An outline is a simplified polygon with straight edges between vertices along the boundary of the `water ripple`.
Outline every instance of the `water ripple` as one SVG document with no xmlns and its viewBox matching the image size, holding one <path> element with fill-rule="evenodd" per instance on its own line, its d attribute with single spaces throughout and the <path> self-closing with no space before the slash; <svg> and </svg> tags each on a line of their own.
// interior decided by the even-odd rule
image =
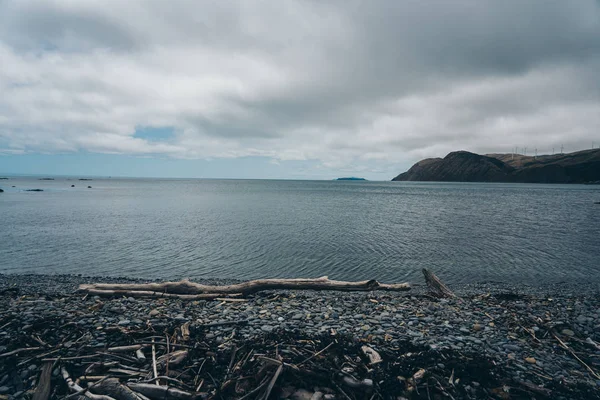
<svg viewBox="0 0 600 400">
<path fill-rule="evenodd" d="M 384 281 L 420 280 L 420 268 L 432 268 L 448 282 L 469 282 L 482 280 L 536 282 L 581 281 L 600 278 L 600 256 L 597 250 L 600 227 L 599 191 L 587 186 L 360 182 L 149 180 L 96 180 L 93 190 L 64 190 L 65 179 L 39 183 L 24 179 L 11 182 L 20 188 L 41 183 L 47 191 L 34 194 L 8 189 L 0 200 L 0 272 L 75 273 L 161 278 L 187 278 L 220 277 L 247 279 L 266 277 L 314 277 L 324 275 L 337 279 L 378 279 Z"/>
</svg>

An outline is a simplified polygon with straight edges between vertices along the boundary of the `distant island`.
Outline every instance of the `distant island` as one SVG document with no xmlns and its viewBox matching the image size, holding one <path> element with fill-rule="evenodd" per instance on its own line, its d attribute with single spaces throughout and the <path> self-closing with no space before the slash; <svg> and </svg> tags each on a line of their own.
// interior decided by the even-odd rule
<svg viewBox="0 0 600 400">
<path fill-rule="evenodd" d="M 342 178 L 338 178 L 335 180 L 342 181 L 366 181 L 366 179 L 365 178 L 353 177 L 340 177 Z"/>
<path fill-rule="evenodd" d="M 458 151 L 450 153 L 444 158 L 435 158 L 425 159 L 415 164 L 407 171 L 395 177 L 391 181 L 430 181 L 475 182 L 507 182 L 530 183 L 594 183 L 600 180 L 600 148 L 564 154 L 533 156 L 528 156 L 517 154 L 491 154 L 481 155 L 465 151 Z"/>
</svg>

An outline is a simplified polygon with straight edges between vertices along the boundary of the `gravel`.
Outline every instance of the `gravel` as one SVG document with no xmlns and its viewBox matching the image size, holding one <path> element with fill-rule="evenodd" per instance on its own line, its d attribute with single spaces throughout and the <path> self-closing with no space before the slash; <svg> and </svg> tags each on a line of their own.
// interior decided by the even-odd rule
<svg viewBox="0 0 600 400">
<path fill-rule="evenodd" d="M 348 292 L 278 291 L 262 292 L 248 298 L 247 302 L 189 301 L 170 299 L 99 298 L 75 293 L 79 283 L 139 282 L 135 279 L 62 275 L 0 275 L 0 355 L 22 347 L 39 346 L 34 338 L 43 336 L 50 347 L 60 343 L 77 349 L 78 338 L 68 326 L 76 326 L 89 337 L 90 345 L 100 349 L 113 345 L 109 332 L 113 330 L 142 329 L 150 324 L 156 331 L 187 322 L 193 327 L 214 323 L 235 322 L 240 324 L 207 328 L 205 339 L 224 346 L 237 340 L 251 342 L 281 332 L 306 337 L 327 335 L 332 337 L 343 336 L 402 357 L 399 352 L 407 343 L 435 354 L 474 354 L 484 358 L 496 368 L 498 376 L 515 387 L 520 382 L 554 390 L 556 398 L 600 398 L 600 380 L 559 343 L 558 337 L 594 371 L 600 371 L 600 348 L 589 343 L 600 343 L 600 305 L 599 286 L 595 284 L 573 286 L 553 285 L 535 287 L 489 283 L 481 283 L 452 288 L 459 297 L 452 299 L 437 299 L 427 295 L 424 288 L 418 286 L 409 292 Z M 15 369 L 13 357 L 0 358 L 0 394 L 15 399 L 17 394 L 30 398 L 42 365 L 34 359 Z M 478 384 L 477 376 L 461 376 L 461 381 L 475 391 L 493 391 Z M 451 362 L 440 356 L 431 364 L 442 371 Z M 201 283 L 219 284 L 232 283 L 232 280 L 206 280 Z M 20 355 L 19 363 L 27 359 Z"/>
</svg>

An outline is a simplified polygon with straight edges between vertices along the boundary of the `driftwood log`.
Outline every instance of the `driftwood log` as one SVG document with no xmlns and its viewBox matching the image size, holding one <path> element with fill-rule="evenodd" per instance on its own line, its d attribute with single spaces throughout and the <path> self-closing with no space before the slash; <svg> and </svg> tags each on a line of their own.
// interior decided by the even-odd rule
<svg viewBox="0 0 600 400">
<path fill-rule="evenodd" d="M 424 268 L 422 271 L 424 275 L 425 280 L 428 287 L 434 296 L 438 297 L 447 298 L 451 298 L 456 297 L 454 293 L 443 283 L 441 281 L 436 275 L 427 269 Z"/>
<path fill-rule="evenodd" d="M 200 284 L 185 280 L 174 282 L 135 284 L 86 284 L 80 285 L 79 290 L 88 294 L 109 297 L 120 296 L 143 297 L 160 297 L 177 298 L 189 300 L 206 299 L 214 299 L 226 297 L 240 297 L 266 290 L 325 290 L 348 291 L 370 291 L 374 290 L 397 291 L 405 291 L 410 290 L 410 284 L 406 283 L 388 284 L 380 283 L 375 280 L 352 282 L 331 280 L 326 276 L 314 279 L 263 279 L 250 281 L 237 284 L 217 286 Z"/>
</svg>

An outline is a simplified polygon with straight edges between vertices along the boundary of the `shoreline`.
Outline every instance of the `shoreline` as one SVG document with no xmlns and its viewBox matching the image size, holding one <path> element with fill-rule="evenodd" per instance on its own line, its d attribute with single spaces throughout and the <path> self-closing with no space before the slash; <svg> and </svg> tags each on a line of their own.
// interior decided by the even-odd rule
<svg viewBox="0 0 600 400">
<path fill-rule="evenodd" d="M 65 295 L 75 293 L 80 284 L 103 283 L 149 283 L 154 282 L 177 281 L 185 278 L 181 276 L 175 276 L 167 278 L 139 278 L 127 276 L 94 275 L 74 274 L 8 273 L 0 272 L 0 290 L 12 285 L 18 286 L 25 294 L 40 294 Z M 546 283 L 542 282 L 536 285 L 517 282 L 487 281 L 476 281 L 467 283 L 450 284 L 452 291 L 460 297 L 465 296 L 472 296 L 484 293 L 494 294 L 508 292 L 526 295 L 545 296 L 561 295 L 570 296 L 591 296 L 595 294 L 600 295 L 600 282 L 564 281 Z M 245 280 L 226 278 L 214 278 L 191 278 L 190 281 L 212 285 L 225 285 L 245 282 Z M 416 282 L 408 281 L 412 288 L 404 294 L 422 295 L 427 292 L 427 288 L 422 280 Z M 323 291 L 319 293 L 345 293 Z M 394 282 L 380 281 L 384 283 L 400 283 Z M 260 279 L 268 277 L 258 277 L 254 279 Z M 312 292 L 309 290 L 303 291 L 298 292 Z"/>
<path fill-rule="evenodd" d="M 592 371 L 600 372 L 600 349 L 590 343 L 600 343 L 600 300 L 598 284 L 533 286 L 484 283 L 453 286 L 457 299 L 436 299 L 426 295 L 426 288 L 420 285 L 407 292 L 270 291 L 258 293 L 241 302 L 187 301 L 167 299 L 100 298 L 73 292 L 80 283 L 150 281 L 141 279 L 65 275 L 0 275 L 0 396 L 30 396 L 37 383 L 43 363 L 39 355 L 53 351 L 52 358 L 91 357 L 73 361 L 59 361 L 76 380 L 93 362 L 105 362 L 112 347 L 134 344 L 151 335 L 165 336 L 191 347 L 181 370 L 205 361 L 203 372 L 192 378 L 205 379 L 198 398 L 241 398 L 261 383 L 249 379 L 247 388 L 220 387 L 228 379 L 239 378 L 267 367 L 251 356 L 236 374 L 222 367 L 251 349 L 270 359 L 281 357 L 285 365 L 293 365 L 328 346 L 329 348 L 302 365 L 317 372 L 323 379 L 298 379 L 298 371 L 284 369 L 274 386 L 272 398 L 308 398 L 318 392 L 329 398 L 365 398 L 365 391 L 387 398 L 433 398 L 449 394 L 455 398 L 503 398 L 502 390 L 512 398 L 600 398 L 600 381 L 573 354 L 577 355 Z M 384 361 L 368 368 L 359 349 L 365 345 L 380 353 Z M 58 370 L 52 379 L 57 399 L 69 392 Z M 371 380 L 372 387 L 351 386 L 351 380 Z M 344 355 L 357 364 L 348 372 L 342 364 Z M 186 323 L 189 328 L 189 339 L 184 342 L 180 331 Z M 4 356 L 17 349 L 33 347 L 41 349 Z M 232 283 L 232 280 L 208 279 L 202 283 Z M 410 380 L 421 368 L 425 370 L 421 378 Z M 135 352 L 120 354 L 135 361 Z M 148 368 L 148 359 L 135 366 Z M 120 377 L 123 382 L 142 378 Z M 458 382 L 448 383 L 452 373 Z M 161 347 L 156 350 L 161 356 L 166 350 Z M 564 349 L 560 341 L 575 353 Z"/>
</svg>

